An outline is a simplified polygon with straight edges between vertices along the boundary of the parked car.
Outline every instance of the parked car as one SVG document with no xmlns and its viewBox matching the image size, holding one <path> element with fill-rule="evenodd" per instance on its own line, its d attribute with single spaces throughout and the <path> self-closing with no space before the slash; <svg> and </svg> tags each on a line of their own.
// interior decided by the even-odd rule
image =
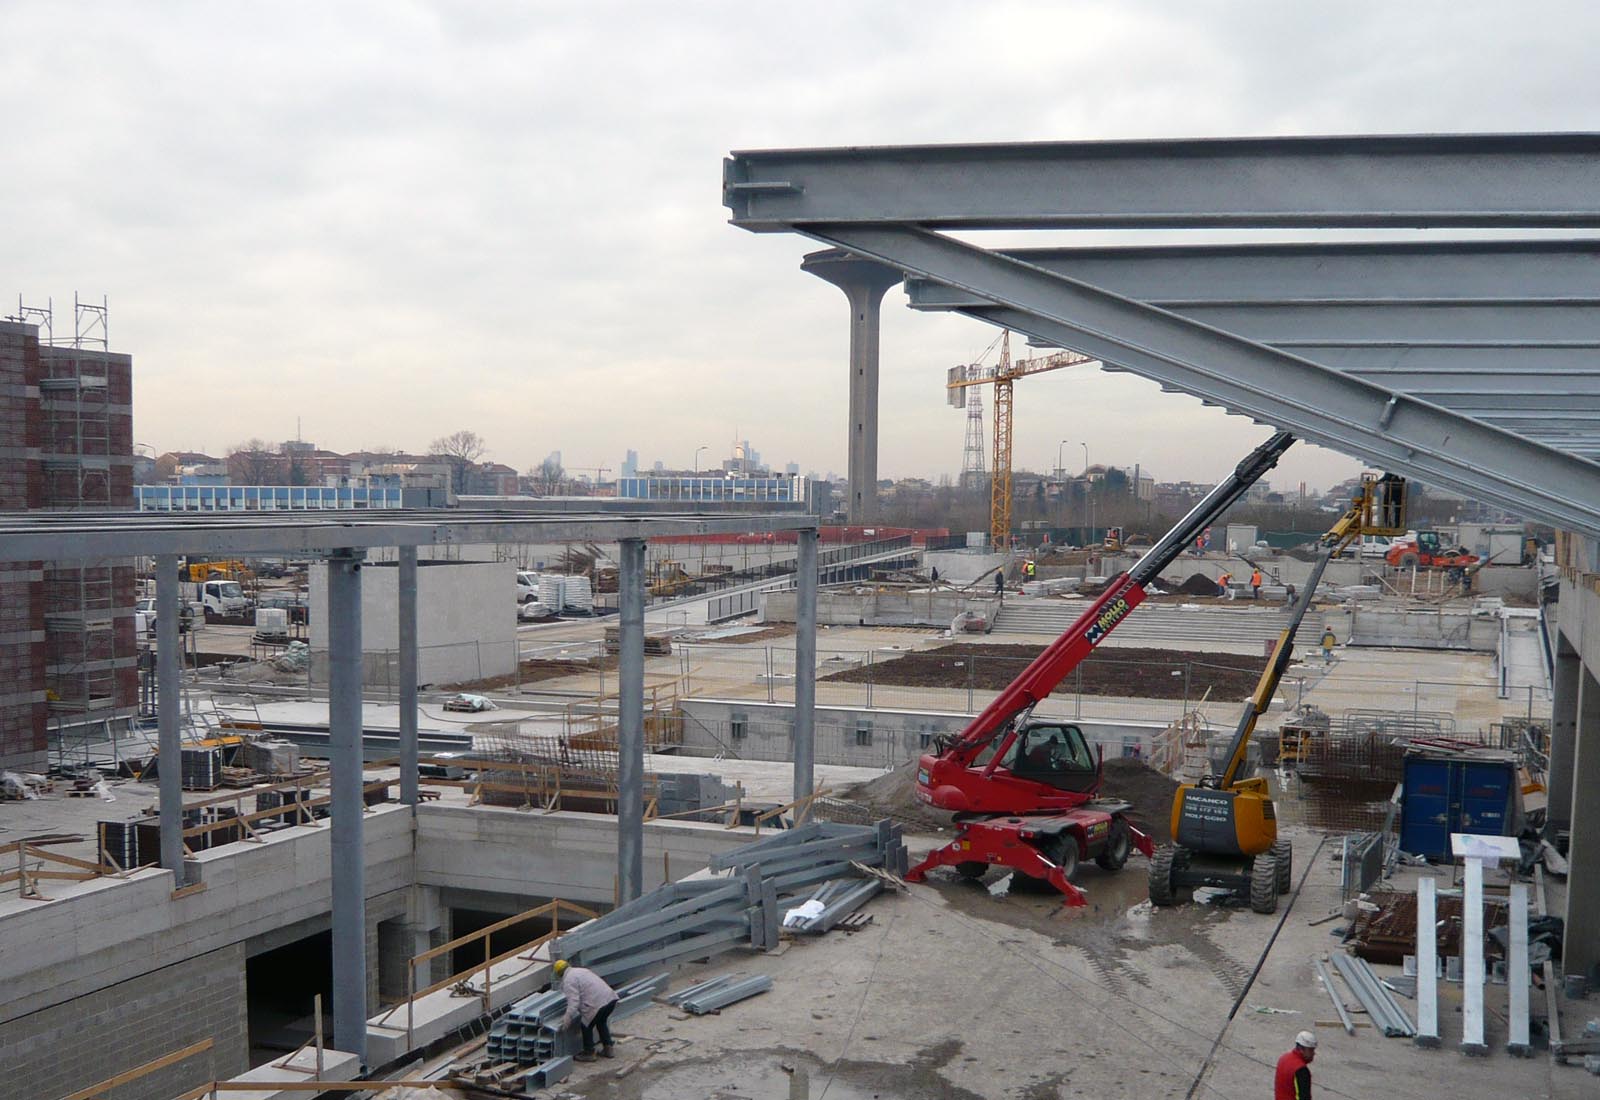
<svg viewBox="0 0 1600 1100">
<path fill-rule="evenodd" d="M 537 574 L 531 572 L 519 571 L 516 578 L 517 592 L 517 603 L 525 604 L 536 599 L 538 585 Z"/>
</svg>

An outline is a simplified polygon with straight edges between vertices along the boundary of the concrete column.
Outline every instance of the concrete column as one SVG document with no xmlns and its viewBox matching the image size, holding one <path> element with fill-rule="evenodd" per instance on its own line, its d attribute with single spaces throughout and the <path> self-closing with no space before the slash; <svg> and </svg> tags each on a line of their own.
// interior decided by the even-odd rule
<svg viewBox="0 0 1600 1100">
<path fill-rule="evenodd" d="M 848 521 L 852 524 L 867 524 L 877 519 L 878 386 L 881 300 L 885 292 L 904 278 L 898 270 L 840 249 L 829 249 L 805 255 L 801 268 L 842 289 L 851 309 L 848 469 Z"/>
<path fill-rule="evenodd" d="M 643 779 L 644 757 L 643 704 L 644 658 L 644 580 L 646 545 L 643 539 L 623 539 L 620 544 L 619 599 L 618 851 L 618 873 L 621 900 L 625 902 L 641 896 L 643 884 Z"/>
<path fill-rule="evenodd" d="M 418 695 L 417 596 L 418 552 L 415 546 L 399 547 L 398 557 L 399 736 L 400 740 L 401 802 L 415 807 L 419 803 L 418 762 Z"/>
<path fill-rule="evenodd" d="M 1568 828 L 1572 818 L 1572 772 L 1576 742 L 1581 659 L 1564 634 L 1558 631 L 1555 659 L 1549 768 L 1547 778 L 1547 823 L 1552 837 L 1555 830 Z"/>
<path fill-rule="evenodd" d="M 1600 790 L 1600 684 L 1586 665 L 1581 671 L 1577 723 L 1571 780 L 1569 869 L 1565 915 L 1564 970 L 1567 975 L 1583 975 L 1593 979 L 1600 964 L 1600 816 L 1592 804 L 1581 806 L 1580 792 Z"/>
<path fill-rule="evenodd" d="M 174 887 L 185 886 L 183 859 L 180 710 L 181 638 L 181 607 L 178 557 L 171 553 L 156 556 L 157 696 L 158 732 L 159 824 L 161 865 L 174 874 Z"/>
<path fill-rule="evenodd" d="M 817 597 L 818 587 L 817 552 L 818 533 L 815 528 L 799 531 L 797 571 L 797 620 L 795 654 L 794 723 L 794 798 L 798 800 L 810 796 L 814 790 Z"/>
<path fill-rule="evenodd" d="M 330 555 L 328 565 L 328 621 L 330 717 L 332 925 L 333 1009 L 334 1047 L 360 1055 L 364 1066 L 366 1061 L 367 973 L 363 831 L 363 779 L 362 637 L 360 615 L 360 568 L 363 552 L 343 549 Z"/>
</svg>

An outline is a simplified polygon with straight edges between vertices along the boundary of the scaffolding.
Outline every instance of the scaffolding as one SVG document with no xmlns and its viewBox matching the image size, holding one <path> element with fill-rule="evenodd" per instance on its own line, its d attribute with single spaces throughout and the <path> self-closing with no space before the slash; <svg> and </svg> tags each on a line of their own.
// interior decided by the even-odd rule
<svg viewBox="0 0 1600 1100">
<path fill-rule="evenodd" d="M 44 478 L 42 506 L 53 510 L 111 506 L 111 425 L 108 378 L 104 372 L 93 374 L 80 373 L 91 364 L 78 359 L 45 359 L 52 376 L 40 378 L 40 402 L 44 420 L 44 436 L 41 459 Z"/>
<path fill-rule="evenodd" d="M 118 707 L 115 623 L 117 606 L 114 568 L 110 566 L 46 567 L 43 589 L 46 648 L 45 682 L 49 716 L 48 730 L 57 767 L 119 766 L 132 734 L 133 707 Z"/>
</svg>

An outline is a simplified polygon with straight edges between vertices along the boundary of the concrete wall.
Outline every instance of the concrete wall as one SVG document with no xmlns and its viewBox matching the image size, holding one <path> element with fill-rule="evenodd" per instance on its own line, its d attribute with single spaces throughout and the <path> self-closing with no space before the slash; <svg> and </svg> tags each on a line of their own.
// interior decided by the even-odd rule
<svg viewBox="0 0 1600 1100">
<path fill-rule="evenodd" d="M 435 803 L 420 806 L 417 814 L 416 869 L 417 883 L 442 890 L 527 894 L 609 906 L 614 901 L 617 864 L 616 818 L 570 812 L 534 813 L 513 808 L 448 806 Z M 750 840 L 748 833 L 696 822 L 664 821 L 647 823 L 644 832 L 644 890 L 662 883 L 665 852 L 673 880 L 706 867 L 711 856 Z"/>
<path fill-rule="evenodd" d="M 0 1094 L 10 1097 L 56 1098 L 207 1038 L 213 1039 L 213 1049 L 114 1091 L 115 1100 L 164 1100 L 210 1080 L 239 1073 L 249 1068 L 244 949 L 236 944 L 145 972 L 94 993 L 33 1012 L 0 1026 L 0 1066 L 5 1068 Z"/>
<path fill-rule="evenodd" d="M 816 711 L 816 763 L 888 768 L 898 766 L 928 750 L 934 738 L 959 732 L 973 716 L 947 712 L 911 711 L 817 706 Z M 693 699 L 680 704 L 685 715 L 683 751 L 702 756 L 731 750 L 743 759 L 792 761 L 792 704 Z M 1148 759 L 1155 735 L 1165 728 L 1164 724 L 1100 719 L 1080 719 L 1058 716 L 1079 726 L 1091 745 L 1102 747 L 1107 758 L 1124 755 L 1134 750 Z M 734 737 L 734 716 L 742 716 L 744 736 Z M 1047 703 L 1036 713 L 1040 717 L 1050 717 Z"/>
<path fill-rule="evenodd" d="M 1496 652 L 1499 642 L 1499 620 L 1493 616 L 1475 616 L 1463 611 L 1434 611 L 1419 609 L 1391 609 L 1353 604 L 1344 611 L 1330 611 L 1325 616 L 1325 623 L 1334 629 L 1336 636 L 1351 645 L 1429 649 L 1450 649 L 1480 652 Z"/>
<path fill-rule="evenodd" d="M 516 639 L 515 566 L 509 562 L 422 561 L 418 570 L 418 616 L 419 680 L 424 684 L 450 684 L 510 674 L 515 671 Z M 377 684 L 397 682 L 397 674 L 385 670 L 398 646 L 398 567 L 390 562 L 369 562 L 361 569 L 362 645 L 369 656 L 364 679 Z M 319 561 L 310 570 L 311 648 L 325 653 L 327 647 L 327 568 Z"/>
<path fill-rule="evenodd" d="M 924 570 L 930 570 L 936 567 L 939 571 L 941 580 L 956 584 L 967 584 L 1010 560 L 1010 555 L 976 551 L 953 550 L 949 551 L 925 551 L 924 556 Z"/>
<path fill-rule="evenodd" d="M 1001 603 L 990 595 L 969 596 L 954 592 L 929 590 L 912 594 L 901 590 L 827 590 L 818 591 L 817 621 L 819 625 L 925 625 L 948 628 L 955 617 L 967 609 L 985 615 L 992 621 Z M 796 622 L 797 593 L 791 591 L 766 593 L 763 616 L 764 622 Z"/>
<path fill-rule="evenodd" d="M 233 1007 L 243 1014 L 246 956 L 324 928 L 331 908 L 330 830 L 326 824 L 280 830 L 259 843 L 237 843 L 198 853 L 190 864 L 204 888 L 174 899 L 170 873 L 146 869 L 126 879 L 102 879 L 82 884 L 52 883 L 52 902 L 0 901 L 0 1051 L 32 1044 L 48 1052 L 55 1067 L 81 1057 L 91 1067 L 75 1085 L 13 1095 L 56 1095 L 125 1070 L 209 1034 L 219 1045 L 217 1073 L 226 1075 L 246 1068 Z M 407 908 L 404 894 L 415 882 L 410 810 L 392 805 L 376 807 L 365 817 L 369 938 L 369 1000 L 375 995 L 377 971 L 373 925 Z M 149 1056 L 142 1042 L 136 1055 L 106 1041 L 125 1021 L 156 1044 Z M 94 1020 L 102 1012 L 108 1025 L 104 1032 L 85 1026 L 78 1033 L 94 1040 L 74 1042 L 55 1020 Z M 170 1097 L 178 1088 L 119 1091 L 118 1099 Z M 231 1010 L 193 1015 L 194 992 L 203 1010 L 213 997 L 227 1001 Z M 197 1018 L 211 1030 L 192 1030 Z"/>
</svg>

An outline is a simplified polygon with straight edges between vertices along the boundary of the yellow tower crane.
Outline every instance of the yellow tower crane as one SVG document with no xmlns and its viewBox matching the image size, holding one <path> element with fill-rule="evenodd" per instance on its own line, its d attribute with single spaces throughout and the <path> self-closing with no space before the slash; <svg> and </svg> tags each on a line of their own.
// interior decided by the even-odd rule
<svg viewBox="0 0 1600 1100">
<path fill-rule="evenodd" d="M 1018 378 L 1096 361 L 1091 357 L 1068 351 L 1013 362 L 1010 357 L 1008 330 L 1002 336 L 999 363 L 992 367 L 975 364 L 953 368 L 948 372 L 947 389 L 952 392 L 952 404 L 958 404 L 956 398 L 966 387 L 993 383 L 993 460 L 991 478 L 991 543 L 997 548 L 1009 547 L 1012 512 L 1012 451 L 1013 383 Z"/>
</svg>

